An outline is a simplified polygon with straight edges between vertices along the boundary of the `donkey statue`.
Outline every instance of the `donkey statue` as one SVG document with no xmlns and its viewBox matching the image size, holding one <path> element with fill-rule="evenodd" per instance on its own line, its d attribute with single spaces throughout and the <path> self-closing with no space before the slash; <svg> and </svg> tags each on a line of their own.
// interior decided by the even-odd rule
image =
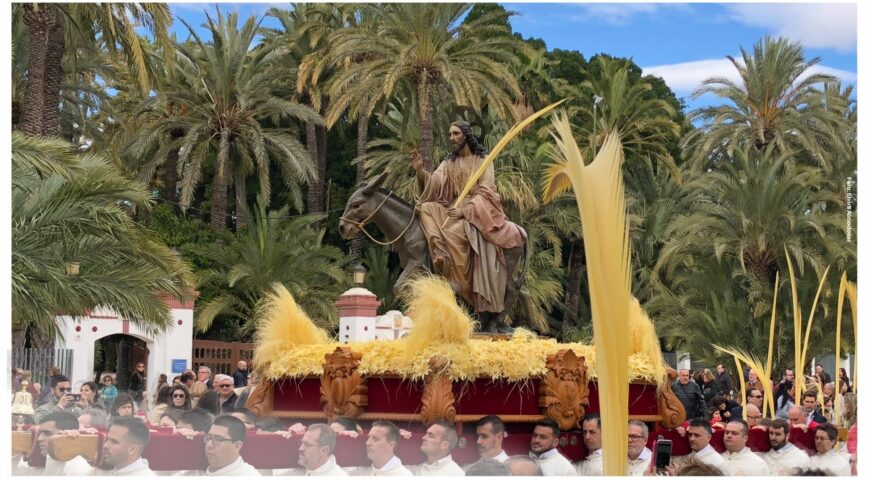
<svg viewBox="0 0 870 480">
<path fill-rule="evenodd" d="M 362 184 L 349 198 L 339 224 L 339 232 L 344 239 L 350 239 L 369 223 L 375 224 L 386 237 L 387 243 L 398 252 L 403 270 L 394 286 L 394 293 L 401 295 L 408 282 L 414 275 L 430 271 L 431 265 L 427 242 L 414 206 L 381 187 L 386 175 L 381 174 L 370 181 Z M 483 333 L 511 333 L 513 329 L 507 326 L 505 319 L 510 314 L 514 324 L 529 323 L 531 301 L 529 292 L 524 286 L 527 262 L 526 244 L 503 251 L 508 275 L 505 294 L 505 310 L 501 312 L 476 312 Z M 516 310 L 517 299 L 522 307 L 521 313 Z"/>
</svg>

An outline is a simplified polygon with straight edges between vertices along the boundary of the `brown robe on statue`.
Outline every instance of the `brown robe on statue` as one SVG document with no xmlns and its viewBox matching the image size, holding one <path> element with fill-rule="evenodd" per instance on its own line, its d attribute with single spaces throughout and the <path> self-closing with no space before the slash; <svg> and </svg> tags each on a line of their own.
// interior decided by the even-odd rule
<svg viewBox="0 0 870 480">
<path fill-rule="evenodd" d="M 431 175 L 425 171 L 426 181 L 420 208 L 420 221 L 427 240 L 434 268 L 459 289 L 459 294 L 471 305 L 475 312 L 500 312 L 504 310 L 504 293 L 508 275 L 502 251 L 522 245 L 526 238 L 525 231 L 505 217 L 495 185 L 494 168 L 490 165 L 460 207 L 465 218 L 455 219 L 448 217 L 448 211 L 472 174 L 483 163 L 484 157 L 461 157 L 453 161 L 446 158 Z"/>
</svg>

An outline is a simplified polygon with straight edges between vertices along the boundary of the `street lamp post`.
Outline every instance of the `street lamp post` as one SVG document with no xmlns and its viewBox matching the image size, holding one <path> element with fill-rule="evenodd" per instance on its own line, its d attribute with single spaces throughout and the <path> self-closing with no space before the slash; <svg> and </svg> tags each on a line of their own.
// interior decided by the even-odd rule
<svg viewBox="0 0 870 480">
<path fill-rule="evenodd" d="M 358 286 L 362 286 L 364 282 L 366 273 L 367 271 L 365 267 L 361 264 L 357 264 L 352 271 L 353 279 L 353 283 Z"/>
</svg>

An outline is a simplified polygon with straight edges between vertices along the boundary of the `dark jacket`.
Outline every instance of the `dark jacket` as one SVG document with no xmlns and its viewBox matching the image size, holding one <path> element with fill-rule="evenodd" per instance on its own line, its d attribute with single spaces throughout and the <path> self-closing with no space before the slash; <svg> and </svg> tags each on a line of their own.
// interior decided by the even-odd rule
<svg viewBox="0 0 870 480">
<path fill-rule="evenodd" d="M 720 388 L 718 382 L 714 380 L 709 383 L 704 383 L 701 387 L 702 392 L 705 403 L 709 404 L 710 401 L 715 397 L 721 395 Z"/>
<path fill-rule="evenodd" d="M 721 394 L 725 394 L 731 392 L 733 389 L 733 381 L 729 374 L 726 372 L 720 375 L 716 371 L 716 381 L 719 386 Z"/>
<path fill-rule="evenodd" d="M 221 414 L 227 414 L 235 412 L 235 406 L 238 396 L 234 391 L 231 396 L 224 401 L 221 397 L 220 404 Z"/>
<path fill-rule="evenodd" d="M 233 373 L 234 385 L 235 388 L 243 387 L 247 386 L 248 380 L 248 372 L 246 371 L 237 370 Z"/>
<path fill-rule="evenodd" d="M 687 414 L 687 419 L 702 418 L 706 418 L 707 411 L 706 406 L 706 402 L 704 401 L 702 392 L 698 384 L 692 381 L 685 385 L 681 384 L 678 379 L 673 383 L 672 388 L 676 396 L 684 406 Z"/>
</svg>

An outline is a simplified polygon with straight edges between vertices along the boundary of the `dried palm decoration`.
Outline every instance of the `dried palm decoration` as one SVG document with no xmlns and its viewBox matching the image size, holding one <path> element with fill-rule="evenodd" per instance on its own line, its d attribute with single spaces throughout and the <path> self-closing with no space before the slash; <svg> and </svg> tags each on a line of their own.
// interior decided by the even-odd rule
<svg viewBox="0 0 870 480">
<path fill-rule="evenodd" d="M 630 283 L 630 248 L 622 172 L 623 152 L 618 131 L 614 130 L 608 134 L 601 149 L 592 163 L 585 166 L 580 150 L 573 137 L 567 114 L 563 113 L 553 118 L 553 136 L 558 148 L 553 154 L 554 163 L 550 165 L 545 173 L 544 201 L 548 202 L 561 193 L 572 187 L 580 211 L 586 255 L 596 357 L 598 364 L 598 388 L 602 422 L 603 474 L 610 476 L 626 476 L 628 391 L 630 380 L 628 374 L 629 343 L 624 340 L 629 327 Z"/>
<path fill-rule="evenodd" d="M 457 303 L 454 291 L 443 277 L 431 275 L 422 275 L 410 281 L 407 295 L 408 314 L 414 321 L 413 327 L 403 340 L 406 357 L 411 357 L 430 346 L 449 344 L 466 348 L 474 329 L 474 323 L 464 309 Z"/>
<path fill-rule="evenodd" d="M 856 334 L 855 339 L 857 347 L 857 289 L 855 284 L 848 281 L 845 273 L 843 273 L 840 280 L 838 298 L 835 345 L 835 366 L 834 371 L 839 379 L 839 374 L 841 354 L 841 336 L 842 316 L 845 297 L 848 293 L 852 314 L 853 324 L 856 329 Z M 840 392 L 839 381 L 835 380 L 834 406 L 839 405 Z M 840 426 L 840 419 L 843 412 L 838 408 L 834 408 L 834 423 Z M 854 383 L 858 376 L 853 373 L 853 392 L 854 390 Z M 855 355 L 857 356 L 857 348 L 855 350 Z M 857 368 L 857 357 L 855 362 Z"/>
<path fill-rule="evenodd" d="M 794 333 L 795 353 L 795 399 L 800 399 L 804 390 L 806 381 L 804 375 L 809 340 L 809 336 L 819 298 L 822 292 L 830 267 L 827 267 L 821 279 L 810 312 L 809 321 L 808 319 L 805 334 L 803 330 L 802 314 L 797 291 L 797 283 L 789 254 L 786 247 L 785 252 L 788 267 L 792 294 Z M 804 338 L 803 345 L 801 345 L 800 340 L 803 332 Z M 821 392 L 823 385 L 819 387 L 819 392 Z"/>
<path fill-rule="evenodd" d="M 659 388 L 668 383 L 667 367 L 661 352 L 659 340 L 652 322 L 636 298 L 632 296 L 630 302 L 629 311 L 630 353 L 648 359 L 649 366 L 652 370 L 654 379 Z"/>
<path fill-rule="evenodd" d="M 291 293 L 280 282 L 272 285 L 272 290 L 263 300 L 255 314 L 260 318 L 259 322 L 260 326 L 256 332 L 254 340 L 256 344 L 253 361 L 259 371 L 267 371 L 272 361 L 278 358 L 283 351 L 289 347 L 308 345 L 329 345 L 329 348 L 334 348 L 334 343 L 326 332 L 315 325 L 304 311 L 297 304 Z"/>
<path fill-rule="evenodd" d="M 771 412 L 771 418 L 775 417 L 775 408 L 774 403 L 771 377 L 770 372 L 765 366 L 759 358 L 749 354 L 738 348 L 730 349 L 713 344 L 714 349 L 724 353 L 732 355 L 735 359 L 739 369 L 742 361 L 755 371 L 766 395 L 764 394 L 763 415 L 767 417 L 767 412 Z M 743 393 L 743 410 L 744 420 L 746 417 L 746 390 L 742 370 L 738 370 L 741 380 L 741 389 Z"/>
</svg>

